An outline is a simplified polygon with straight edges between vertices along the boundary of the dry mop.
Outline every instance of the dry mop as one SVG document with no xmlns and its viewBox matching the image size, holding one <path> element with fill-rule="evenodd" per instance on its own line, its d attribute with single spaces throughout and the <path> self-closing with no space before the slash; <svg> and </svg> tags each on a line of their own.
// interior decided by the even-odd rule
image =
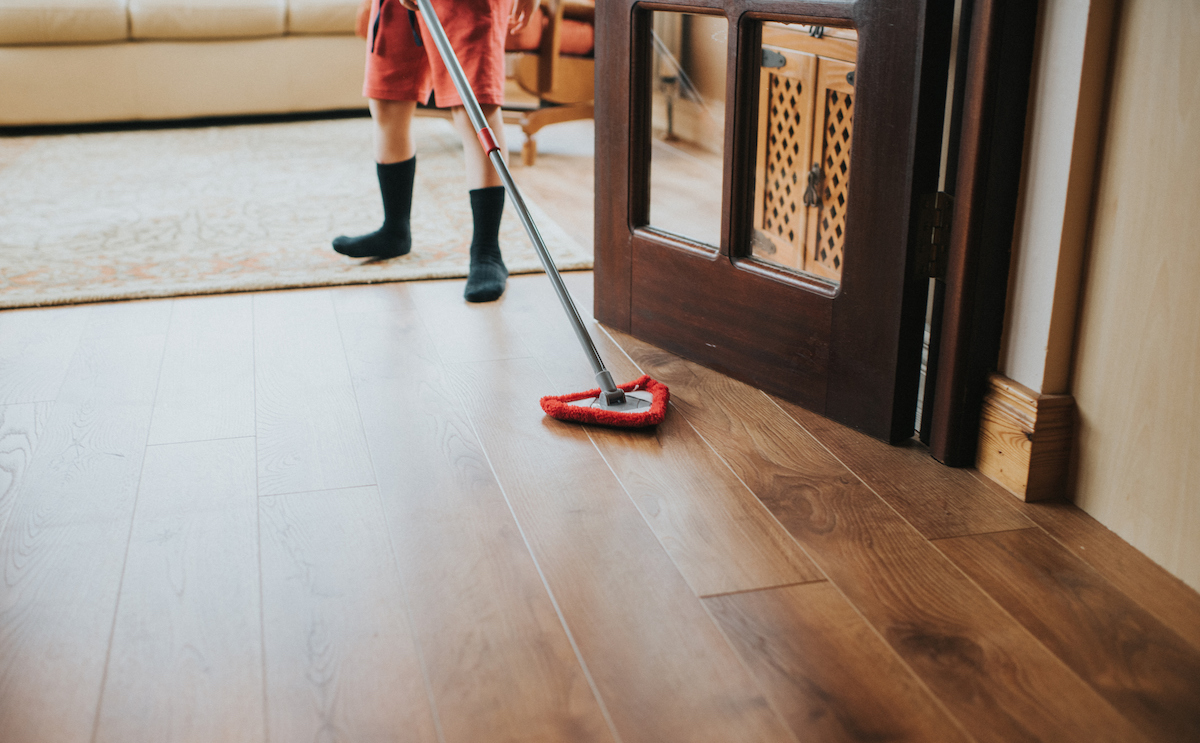
<svg viewBox="0 0 1200 743">
<path fill-rule="evenodd" d="M 498 145 L 430 1 L 416 0 L 436 47 L 449 72 L 482 147 L 499 175 L 575 332 L 590 361 L 599 388 L 567 395 L 542 397 L 540 403 L 545 413 L 555 418 L 582 423 L 629 427 L 653 426 L 664 418 L 669 397 L 668 387 L 645 375 L 628 384 L 616 385 L 599 354 L 554 263 L 515 183 Z"/>
</svg>

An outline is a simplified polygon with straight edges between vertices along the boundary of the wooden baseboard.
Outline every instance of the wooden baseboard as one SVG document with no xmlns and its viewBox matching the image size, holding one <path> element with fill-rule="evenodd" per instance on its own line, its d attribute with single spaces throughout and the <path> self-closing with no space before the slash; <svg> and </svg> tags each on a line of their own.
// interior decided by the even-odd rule
<svg viewBox="0 0 1200 743">
<path fill-rule="evenodd" d="M 984 396 L 976 463 L 977 469 L 1027 502 L 1065 496 L 1074 423 L 1074 401 L 1072 395 L 1053 395 L 1039 394 L 999 374 L 991 374 Z"/>
</svg>

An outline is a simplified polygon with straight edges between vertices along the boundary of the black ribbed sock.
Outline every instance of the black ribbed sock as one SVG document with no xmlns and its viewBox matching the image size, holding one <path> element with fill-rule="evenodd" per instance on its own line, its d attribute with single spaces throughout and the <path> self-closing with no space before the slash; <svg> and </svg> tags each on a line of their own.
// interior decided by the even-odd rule
<svg viewBox="0 0 1200 743">
<path fill-rule="evenodd" d="M 474 221 L 474 234 L 470 249 L 470 271 L 464 294 L 465 299 L 470 302 L 488 302 L 499 298 L 504 292 L 508 272 L 503 262 L 498 241 L 498 234 L 505 202 L 505 191 L 503 185 L 473 190 L 469 192 Z"/>
<path fill-rule="evenodd" d="M 411 249 L 410 218 L 416 160 L 415 156 L 408 160 L 389 164 L 377 164 L 377 173 L 384 210 L 384 222 L 382 227 L 375 232 L 356 237 L 339 236 L 333 240 L 333 247 L 337 252 L 352 258 L 391 258 L 407 254 Z"/>
</svg>

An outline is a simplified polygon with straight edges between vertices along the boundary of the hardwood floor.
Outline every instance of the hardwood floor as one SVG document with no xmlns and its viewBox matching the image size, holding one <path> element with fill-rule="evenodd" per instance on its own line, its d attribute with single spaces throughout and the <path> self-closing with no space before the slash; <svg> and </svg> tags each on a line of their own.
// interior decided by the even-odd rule
<svg viewBox="0 0 1200 743">
<path fill-rule="evenodd" d="M 669 418 L 654 432 L 584 428 L 544 418 L 537 397 L 593 386 L 591 372 L 544 276 L 513 276 L 501 301 L 476 307 L 461 301 L 462 281 L 401 283 L 0 312 L 0 741 L 347 741 L 671 743 L 765 741 L 1194 741 L 1200 738 L 1200 597 L 1069 503 L 1022 504 L 974 472 L 940 467 L 916 443 L 893 448 L 624 335 L 591 325 L 600 350 L 622 381 L 646 371 L 671 387 Z M 591 273 L 564 277 L 585 313 L 591 305 Z M 555 162 L 550 137 L 537 167 Z"/>
</svg>

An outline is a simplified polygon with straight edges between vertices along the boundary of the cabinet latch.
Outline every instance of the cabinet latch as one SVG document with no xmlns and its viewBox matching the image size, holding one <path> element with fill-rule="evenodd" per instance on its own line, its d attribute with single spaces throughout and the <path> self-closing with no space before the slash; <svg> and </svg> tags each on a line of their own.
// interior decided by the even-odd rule
<svg viewBox="0 0 1200 743">
<path fill-rule="evenodd" d="M 781 68 L 786 66 L 787 60 L 784 55 L 776 51 L 764 48 L 762 50 L 762 67 L 767 68 Z"/>
<path fill-rule="evenodd" d="M 944 191 L 922 196 L 921 200 L 917 239 L 915 248 L 916 254 L 913 266 L 914 277 L 944 280 L 946 275 L 953 204 L 953 197 Z"/>
<path fill-rule="evenodd" d="M 821 197 L 820 192 L 823 182 L 823 171 L 820 163 L 818 162 L 813 164 L 811 169 L 807 175 L 807 185 L 802 197 L 802 202 L 805 206 L 812 207 L 819 207 L 821 204 Z"/>
</svg>

